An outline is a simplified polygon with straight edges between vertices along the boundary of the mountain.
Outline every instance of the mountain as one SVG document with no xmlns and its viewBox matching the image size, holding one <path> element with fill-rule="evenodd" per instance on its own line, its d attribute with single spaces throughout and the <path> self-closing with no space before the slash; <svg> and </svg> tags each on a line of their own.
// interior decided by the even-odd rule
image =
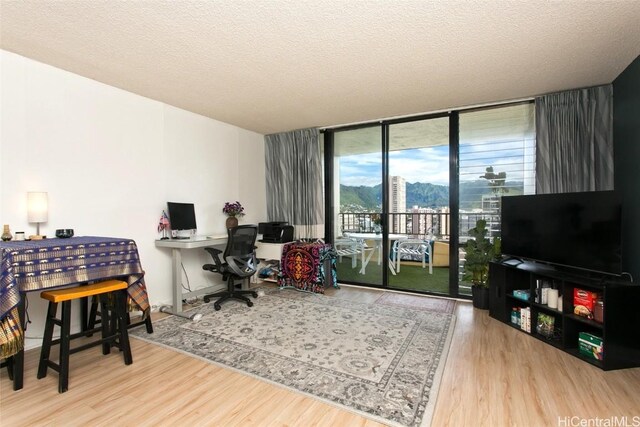
<svg viewBox="0 0 640 427">
<path fill-rule="evenodd" d="M 415 183 L 406 183 L 406 204 L 408 209 L 414 206 L 433 208 L 441 207 L 449 205 L 449 188 L 448 186 L 417 182 Z"/>
<path fill-rule="evenodd" d="M 340 185 L 340 207 L 350 207 L 346 210 L 353 211 L 353 207 L 359 207 L 366 211 L 376 211 L 381 205 L 381 184 L 372 187 L 364 186 L 352 186 Z"/>
<path fill-rule="evenodd" d="M 340 206 L 342 211 L 356 212 L 360 211 L 367 212 L 379 210 L 381 206 L 381 184 L 374 186 L 354 186 L 340 185 Z M 449 206 L 449 186 L 417 182 L 406 184 L 406 208 L 410 209 L 414 206 L 434 208 Z M 460 204 L 460 209 L 469 210 L 481 207 L 482 196 L 491 194 L 492 190 L 489 186 L 487 180 L 481 180 L 465 181 L 461 183 L 459 188 Z M 505 182 L 508 189 L 507 195 L 517 195 L 522 194 L 522 182 Z"/>
</svg>

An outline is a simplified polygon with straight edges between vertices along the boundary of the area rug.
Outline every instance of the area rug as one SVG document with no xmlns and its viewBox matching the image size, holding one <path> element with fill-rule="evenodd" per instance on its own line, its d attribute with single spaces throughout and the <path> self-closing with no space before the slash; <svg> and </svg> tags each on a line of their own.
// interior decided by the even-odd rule
<svg viewBox="0 0 640 427">
<path fill-rule="evenodd" d="M 243 303 L 232 301 L 225 303 L 220 311 L 214 311 L 213 304 L 204 304 L 185 313 L 202 313 L 203 317 L 198 323 L 174 315 L 154 322 L 154 333 L 148 336 L 143 327 L 131 330 L 131 336 L 171 348 L 311 396 L 386 424 L 397 426 L 426 426 L 430 423 L 456 317 L 450 314 L 382 304 L 366 304 L 292 290 L 268 289 L 250 309 Z"/>
<path fill-rule="evenodd" d="M 377 304 L 382 304 L 402 306 L 418 309 L 452 314 L 454 313 L 456 301 L 447 299 L 413 295 L 391 292 L 385 292 L 374 302 Z"/>
</svg>

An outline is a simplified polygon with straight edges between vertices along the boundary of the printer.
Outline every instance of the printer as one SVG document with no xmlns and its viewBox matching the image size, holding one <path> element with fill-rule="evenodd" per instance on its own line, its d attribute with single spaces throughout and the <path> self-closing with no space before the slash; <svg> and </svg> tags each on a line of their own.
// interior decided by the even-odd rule
<svg viewBox="0 0 640 427">
<path fill-rule="evenodd" d="M 294 227 L 283 221 L 277 221 L 275 222 L 263 222 L 258 224 L 258 233 L 263 235 L 260 242 L 269 243 L 285 243 L 293 241 Z"/>
</svg>

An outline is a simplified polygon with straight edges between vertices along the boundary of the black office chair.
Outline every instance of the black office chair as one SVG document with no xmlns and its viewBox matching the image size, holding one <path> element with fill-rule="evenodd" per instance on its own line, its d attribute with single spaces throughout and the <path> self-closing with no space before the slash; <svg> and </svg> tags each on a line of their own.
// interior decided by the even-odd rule
<svg viewBox="0 0 640 427">
<path fill-rule="evenodd" d="M 214 248 L 205 248 L 205 250 L 211 254 L 215 264 L 204 264 L 202 269 L 217 273 L 222 274 L 223 280 L 227 280 L 227 290 L 203 296 L 204 302 L 208 303 L 212 298 L 221 297 L 214 302 L 215 311 L 220 310 L 220 304 L 229 299 L 234 299 L 245 301 L 249 307 L 253 306 L 252 301 L 244 295 L 251 295 L 256 299 L 258 294 L 254 291 L 244 291 L 235 288 L 235 280 L 243 280 L 250 277 L 257 272 L 257 267 L 258 263 L 255 254 L 255 245 L 258 229 L 256 225 L 243 225 L 228 229 L 228 242 L 223 254 L 221 250 Z"/>
</svg>

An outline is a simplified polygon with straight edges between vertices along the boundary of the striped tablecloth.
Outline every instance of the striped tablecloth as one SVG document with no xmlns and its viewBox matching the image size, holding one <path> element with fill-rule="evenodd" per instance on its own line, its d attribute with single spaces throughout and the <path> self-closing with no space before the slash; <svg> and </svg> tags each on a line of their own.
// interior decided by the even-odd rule
<svg viewBox="0 0 640 427">
<path fill-rule="evenodd" d="M 1 259 L 0 288 L 0 358 L 9 357 L 22 349 L 24 339 L 17 308 L 21 298 L 21 293 L 81 283 L 117 278 L 128 282 L 128 289 L 130 309 L 141 310 L 147 317 L 150 308 L 142 269 L 136 244 L 133 240 L 124 238 L 100 237 L 85 236 L 66 239 L 47 239 L 35 241 L 12 241 L 0 243 Z"/>
</svg>

